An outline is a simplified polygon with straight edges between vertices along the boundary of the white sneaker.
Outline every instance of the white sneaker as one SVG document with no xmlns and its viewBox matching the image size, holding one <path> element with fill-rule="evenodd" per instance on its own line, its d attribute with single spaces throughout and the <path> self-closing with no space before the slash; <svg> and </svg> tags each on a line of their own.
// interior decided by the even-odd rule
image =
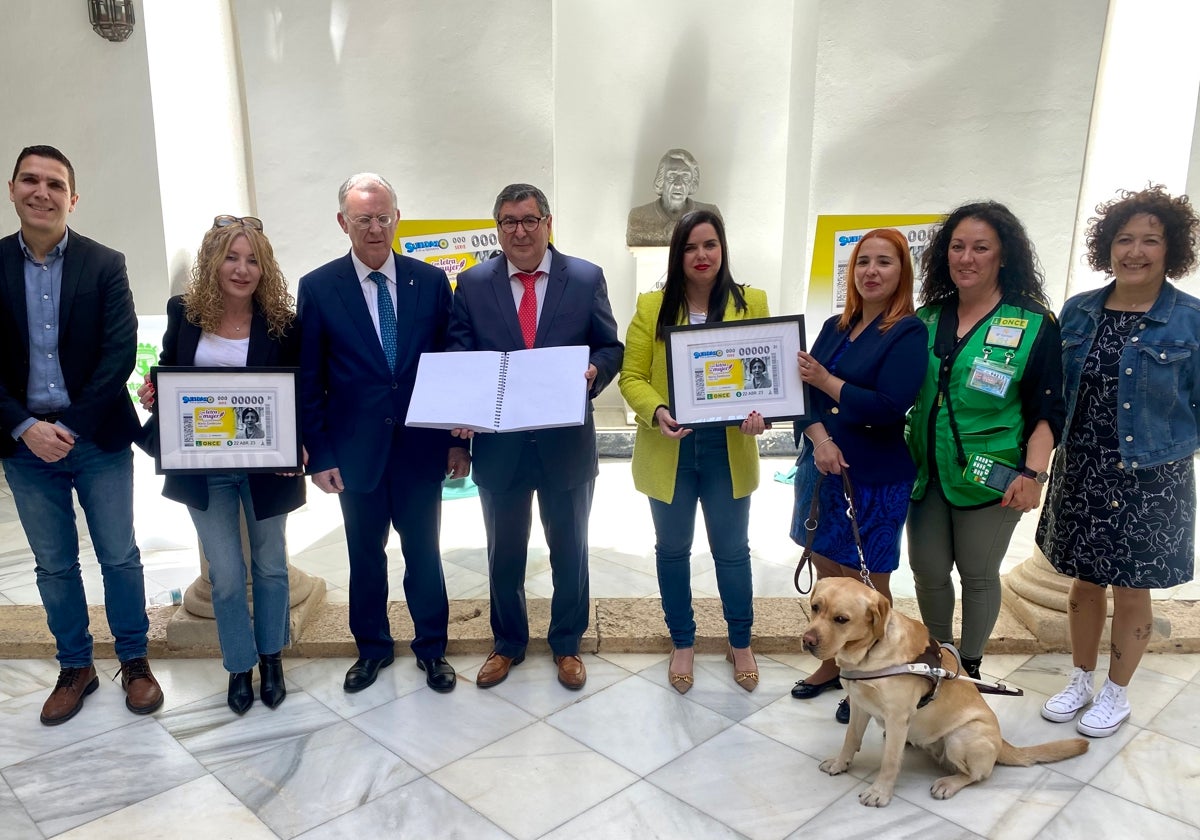
<svg viewBox="0 0 1200 840">
<path fill-rule="evenodd" d="M 1053 722 L 1067 722 L 1073 720 L 1080 710 L 1087 706 L 1094 696 L 1093 672 L 1076 667 L 1066 688 L 1047 700 L 1043 705 L 1041 714 L 1046 719 Z"/>
<path fill-rule="evenodd" d="M 1094 703 L 1086 710 L 1077 723 L 1077 732 L 1092 737 L 1107 737 L 1115 733 L 1131 714 L 1131 709 L 1126 692 L 1126 688 L 1115 684 L 1110 680 L 1106 680 L 1100 692 L 1096 697 Z"/>
</svg>

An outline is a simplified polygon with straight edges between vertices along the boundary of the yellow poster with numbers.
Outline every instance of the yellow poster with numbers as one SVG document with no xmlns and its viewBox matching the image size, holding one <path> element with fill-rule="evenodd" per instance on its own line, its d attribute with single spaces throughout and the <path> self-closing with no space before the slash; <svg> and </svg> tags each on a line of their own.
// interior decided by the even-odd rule
<svg viewBox="0 0 1200 840">
<path fill-rule="evenodd" d="M 932 232 L 944 217 L 934 214 L 871 214 L 867 215 L 819 215 L 816 232 L 806 307 L 806 318 L 810 325 L 818 326 L 828 317 L 843 310 L 845 304 L 847 283 L 853 281 L 849 271 L 849 260 L 855 245 L 864 234 L 876 228 L 894 228 L 900 231 L 908 241 L 914 264 L 917 284 L 919 289 L 920 260 Z"/>
<path fill-rule="evenodd" d="M 421 260 L 442 269 L 446 274 L 453 288 L 459 273 L 498 254 L 500 249 L 495 221 L 491 219 L 472 219 L 468 220 L 402 220 L 398 223 L 394 248 L 397 253 Z"/>
</svg>

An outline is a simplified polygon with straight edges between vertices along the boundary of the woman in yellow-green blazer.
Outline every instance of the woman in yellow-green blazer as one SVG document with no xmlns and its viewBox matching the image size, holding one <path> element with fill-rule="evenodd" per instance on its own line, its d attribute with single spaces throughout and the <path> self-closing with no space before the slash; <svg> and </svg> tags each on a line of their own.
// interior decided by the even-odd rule
<svg viewBox="0 0 1200 840">
<path fill-rule="evenodd" d="M 670 246 L 664 290 L 641 294 L 627 336 L 619 389 L 637 415 L 637 429 L 632 469 L 636 489 L 648 496 L 656 533 L 656 566 L 665 619 L 674 648 L 668 668 L 668 682 L 682 694 L 693 685 L 693 648 L 696 627 L 691 603 L 690 558 L 698 502 L 702 508 L 726 622 L 735 681 L 747 691 L 758 687 L 758 671 L 750 645 L 753 616 L 751 565 L 748 541 L 749 497 L 758 484 L 758 451 L 756 437 L 766 429 L 762 416 L 754 411 L 739 427 L 682 428 L 669 412 L 664 328 L 675 325 L 769 317 L 765 292 L 735 284 L 729 269 L 726 236 L 720 216 L 703 210 L 686 214 L 676 225 Z"/>
</svg>

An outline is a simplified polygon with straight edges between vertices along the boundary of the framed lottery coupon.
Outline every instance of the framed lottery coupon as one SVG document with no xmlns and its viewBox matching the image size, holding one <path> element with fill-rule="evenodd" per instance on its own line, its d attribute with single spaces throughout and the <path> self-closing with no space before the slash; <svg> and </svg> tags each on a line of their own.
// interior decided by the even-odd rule
<svg viewBox="0 0 1200 840">
<path fill-rule="evenodd" d="M 741 321 L 669 327 L 665 330 L 669 392 L 669 410 L 678 423 L 685 426 L 739 424 L 755 409 L 769 422 L 804 417 L 809 411 L 808 386 L 801 381 L 796 360 L 796 352 L 805 348 L 803 316 L 794 315 Z"/>
<path fill-rule="evenodd" d="M 157 473 L 272 472 L 302 472 L 296 368 L 166 367 L 152 367 L 150 376 L 154 385 L 158 436 L 156 467 Z"/>
</svg>

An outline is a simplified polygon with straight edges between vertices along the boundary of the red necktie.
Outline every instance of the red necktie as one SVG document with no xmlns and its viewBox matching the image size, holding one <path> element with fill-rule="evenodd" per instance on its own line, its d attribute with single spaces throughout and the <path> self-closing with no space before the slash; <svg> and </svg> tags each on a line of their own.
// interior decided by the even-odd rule
<svg viewBox="0 0 1200 840">
<path fill-rule="evenodd" d="M 538 273 L 522 273 L 518 272 L 513 275 L 523 283 L 524 290 L 518 310 L 518 317 L 526 349 L 533 349 L 537 328 L 537 301 L 535 287 Z"/>
</svg>

